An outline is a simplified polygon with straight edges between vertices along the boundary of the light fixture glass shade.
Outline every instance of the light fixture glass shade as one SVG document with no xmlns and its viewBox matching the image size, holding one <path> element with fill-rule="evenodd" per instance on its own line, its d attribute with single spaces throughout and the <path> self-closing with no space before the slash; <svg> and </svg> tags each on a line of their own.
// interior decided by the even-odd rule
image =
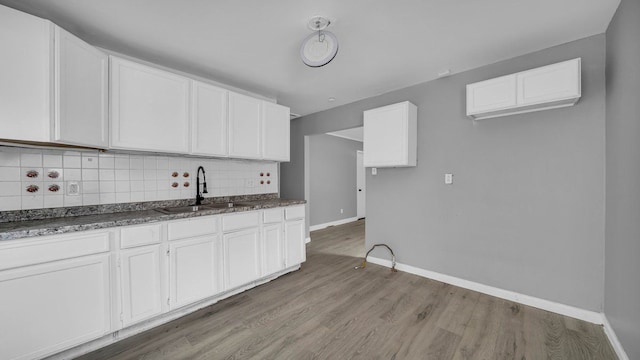
<svg viewBox="0 0 640 360">
<path fill-rule="evenodd" d="M 300 49 L 300 54 L 303 61 L 307 66 L 314 67 L 320 67 L 329 63 L 336 56 L 338 49 L 338 42 L 336 36 L 332 33 L 328 31 L 319 31 L 308 36 L 302 43 Z"/>
</svg>

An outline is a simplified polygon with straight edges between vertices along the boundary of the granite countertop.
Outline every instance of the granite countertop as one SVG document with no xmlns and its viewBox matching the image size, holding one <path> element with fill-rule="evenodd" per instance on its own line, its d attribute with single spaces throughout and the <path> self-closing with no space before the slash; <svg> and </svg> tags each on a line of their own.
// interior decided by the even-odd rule
<svg viewBox="0 0 640 360">
<path fill-rule="evenodd" d="M 108 205 L 68 208 L 50 212 L 60 216 L 48 218 L 46 208 L 35 212 L 24 211 L 16 212 L 0 212 L 0 217 L 17 219 L 21 220 L 0 222 L 0 241 L 66 233 L 156 222 L 202 216 L 264 209 L 302 204 L 307 202 L 303 200 L 298 200 L 275 198 L 265 199 L 247 199 L 233 200 L 243 203 L 230 208 L 216 208 L 197 211 L 168 214 L 158 211 L 159 208 L 175 206 L 186 206 L 181 201 L 148 203 L 139 203 L 134 206 L 124 206 L 116 204 L 110 207 Z M 214 201 L 208 201 L 204 205 L 214 203 Z M 86 214 L 82 213 L 85 207 Z"/>
</svg>

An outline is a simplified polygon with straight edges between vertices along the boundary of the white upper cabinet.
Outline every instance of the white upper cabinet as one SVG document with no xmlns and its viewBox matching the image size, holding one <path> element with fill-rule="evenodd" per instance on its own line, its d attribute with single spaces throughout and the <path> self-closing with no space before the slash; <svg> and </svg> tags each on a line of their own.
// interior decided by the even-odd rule
<svg viewBox="0 0 640 360">
<path fill-rule="evenodd" d="M 182 76 L 134 62 L 111 56 L 111 147 L 123 149 L 156 151 L 160 152 L 183 153 L 189 153 L 189 134 L 190 80 Z"/>
<path fill-rule="evenodd" d="M 228 156 L 228 91 L 199 81 L 192 81 L 191 106 L 191 153 L 198 155 L 206 155 L 224 157 Z"/>
<path fill-rule="evenodd" d="M 364 154 L 364 167 L 401 167 L 416 166 L 417 140 L 417 107 L 411 103 L 406 101 L 401 103 L 364 111 L 364 140 L 363 144 Z"/>
<path fill-rule="evenodd" d="M 516 106 L 517 97 L 516 96 L 516 75 L 508 75 L 468 85 L 467 86 L 467 115 L 479 114 L 485 112 L 511 108 Z"/>
<path fill-rule="evenodd" d="M 571 60 L 476 83 L 467 85 L 467 116 L 476 119 L 483 119 L 542 110 L 570 106 L 574 105 L 581 96 L 581 58 Z"/>
<path fill-rule="evenodd" d="M 106 55 L 48 21 L 0 5 L 0 22 L 5 30 L 0 32 L 0 46 L 3 52 L 0 61 L 0 138 L 10 140 L 44 142 L 53 142 L 102 148 L 106 148 L 108 144 L 107 119 L 107 68 Z"/>
<path fill-rule="evenodd" d="M 55 78 L 56 90 L 55 94 L 57 106 L 55 110 L 53 138 L 55 142 L 105 148 L 109 146 L 108 133 L 108 56 L 63 29 L 56 27 L 55 56 L 56 65 Z"/>
<path fill-rule="evenodd" d="M 239 158 L 258 159 L 262 159 L 261 148 L 261 100 L 233 92 L 229 92 L 229 156 Z"/>
<path fill-rule="evenodd" d="M 265 160 L 285 161 L 290 161 L 290 108 L 273 103 L 263 101 L 262 108 L 262 155 Z"/>
<path fill-rule="evenodd" d="M 567 105 L 575 104 L 581 95 L 581 58 L 575 59 L 535 69 L 517 74 L 517 101 L 519 106 L 524 106 L 568 100 Z"/>
</svg>

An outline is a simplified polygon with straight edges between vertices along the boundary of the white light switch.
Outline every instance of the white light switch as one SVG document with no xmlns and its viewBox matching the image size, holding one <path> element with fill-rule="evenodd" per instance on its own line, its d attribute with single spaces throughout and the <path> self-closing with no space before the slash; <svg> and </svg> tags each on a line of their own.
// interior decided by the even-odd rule
<svg viewBox="0 0 640 360">
<path fill-rule="evenodd" d="M 80 186 L 78 182 L 74 181 L 67 181 L 67 195 L 72 196 L 76 196 L 80 195 Z"/>
<path fill-rule="evenodd" d="M 373 167 L 372 169 L 371 167 L 371 174 L 373 175 L 377 175 L 377 168 Z"/>
<path fill-rule="evenodd" d="M 445 174 L 445 180 L 444 178 L 445 184 L 450 185 L 453 183 L 453 174 Z"/>
</svg>

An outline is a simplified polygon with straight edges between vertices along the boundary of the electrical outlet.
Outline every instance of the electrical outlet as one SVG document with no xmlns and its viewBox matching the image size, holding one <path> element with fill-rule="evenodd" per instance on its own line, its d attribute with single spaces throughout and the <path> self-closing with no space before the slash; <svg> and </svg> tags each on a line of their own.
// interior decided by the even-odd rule
<svg viewBox="0 0 640 360">
<path fill-rule="evenodd" d="M 76 181 L 67 181 L 67 190 L 66 194 L 69 196 L 76 196 L 80 195 L 81 191 L 79 183 Z"/>
<path fill-rule="evenodd" d="M 445 174 L 445 180 L 444 178 L 445 184 L 450 185 L 453 183 L 453 174 Z"/>
<path fill-rule="evenodd" d="M 372 169 L 371 167 L 371 174 L 373 175 L 377 175 L 377 168 L 373 167 Z"/>
</svg>

